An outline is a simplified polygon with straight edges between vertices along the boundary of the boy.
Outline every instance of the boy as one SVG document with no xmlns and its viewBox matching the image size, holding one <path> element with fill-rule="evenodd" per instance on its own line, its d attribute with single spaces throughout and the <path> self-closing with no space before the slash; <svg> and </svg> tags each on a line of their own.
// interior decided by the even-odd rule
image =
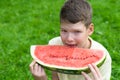
<svg viewBox="0 0 120 80">
<path fill-rule="evenodd" d="M 88 65 L 91 71 L 91 73 L 87 74 L 83 72 L 82 71 L 82 75 L 73 75 L 60 73 L 56 72 L 52 72 L 52 80 L 84 80 L 84 77 L 87 80 L 110 80 L 111 70 L 111 59 L 109 54 L 107 50 L 99 43 L 95 41 L 91 38 L 89 37 L 94 31 L 94 26 L 91 20 L 92 16 L 92 10 L 90 5 L 84 0 L 67 0 L 64 5 L 61 9 L 60 16 L 60 24 L 61 22 L 60 31 L 60 37 L 56 37 L 52 39 L 49 41 L 49 45 L 64 45 L 74 47 L 86 48 L 91 49 L 100 49 L 104 51 L 106 53 L 107 57 L 104 63 L 100 68 L 98 71 L 98 68 L 93 64 Z M 34 61 L 30 64 L 30 69 L 35 79 L 36 80 L 47 80 L 47 77 L 45 73 L 43 68 L 40 66 Z M 92 73 L 93 75 L 95 77 L 92 77 Z M 94 79 L 91 79 L 92 78 Z"/>
</svg>

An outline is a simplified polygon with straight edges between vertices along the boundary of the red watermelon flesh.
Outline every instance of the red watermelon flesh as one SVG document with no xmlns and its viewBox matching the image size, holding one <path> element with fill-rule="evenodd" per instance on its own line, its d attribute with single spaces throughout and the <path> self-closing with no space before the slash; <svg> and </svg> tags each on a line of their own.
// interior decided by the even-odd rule
<svg viewBox="0 0 120 80">
<path fill-rule="evenodd" d="M 89 64 L 93 63 L 97 63 L 95 64 L 100 63 L 98 62 L 102 60 L 105 55 L 103 51 L 102 50 L 88 49 L 79 48 L 71 47 L 56 45 L 39 45 L 35 46 L 34 50 L 32 54 L 32 55 L 35 60 L 36 58 L 39 64 L 40 62 L 40 65 L 42 61 L 42 64 L 42 65 L 47 64 L 51 66 L 52 65 L 65 67 L 76 68 L 81 68 L 85 67 Z"/>
</svg>

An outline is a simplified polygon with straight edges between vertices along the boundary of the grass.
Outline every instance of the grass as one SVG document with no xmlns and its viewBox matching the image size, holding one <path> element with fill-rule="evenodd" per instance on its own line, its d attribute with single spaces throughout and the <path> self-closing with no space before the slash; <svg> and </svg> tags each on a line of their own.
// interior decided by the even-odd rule
<svg viewBox="0 0 120 80">
<path fill-rule="evenodd" d="M 5 1 L 0 1 L 0 50 L 0 80 L 33 80 L 32 76 L 29 70 L 29 65 L 32 60 L 31 56 L 30 55 L 30 46 L 34 44 L 47 44 L 50 39 L 54 37 L 59 35 L 59 25 L 60 27 L 59 20 L 59 12 L 61 7 L 64 2 L 64 0 L 50 0 L 52 1 L 46 0 L 3 0 Z M 112 58 L 112 77 L 111 75 L 112 80 L 119 80 L 120 78 L 120 70 L 119 66 L 120 62 L 119 63 L 120 57 L 120 44 L 120 37 L 119 39 L 120 33 L 119 35 L 120 27 L 120 22 L 119 24 L 120 18 L 120 4 L 119 6 L 120 0 L 90 0 L 88 1 L 92 4 L 93 10 L 93 21 L 95 25 L 95 31 L 92 37 L 96 40 L 104 45 L 108 50 L 109 51 Z M 51 80 L 50 71 L 46 71 L 49 76 L 49 80 Z"/>
</svg>

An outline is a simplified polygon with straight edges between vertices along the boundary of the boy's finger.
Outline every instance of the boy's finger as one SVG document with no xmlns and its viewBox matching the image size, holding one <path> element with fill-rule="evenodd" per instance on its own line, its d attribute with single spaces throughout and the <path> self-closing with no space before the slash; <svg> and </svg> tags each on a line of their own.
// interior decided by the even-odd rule
<svg viewBox="0 0 120 80">
<path fill-rule="evenodd" d="M 36 61 L 34 59 L 30 65 L 30 70 L 33 71 L 33 66 L 35 65 Z"/>
<path fill-rule="evenodd" d="M 98 75 L 99 79 L 100 78 L 102 77 L 100 72 L 97 66 L 93 63 L 91 64 Z"/>
<path fill-rule="evenodd" d="M 35 63 L 34 66 L 34 68 L 33 68 L 35 72 L 39 72 L 39 67 L 38 63 Z"/>
<path fill-rule="evenodd" d="M 93 80 L 84 72 L 82 72 L 83 77 L 84 75 L 85 80 Z"/>
<path fill-rule="evenodd" d="M 96 71 L 90 63 L 88 66 L 89 67 L 91 71 L 94 76 L 94 80 L 97 80 L 98 79 L 98 75 Z"/>
</svg>

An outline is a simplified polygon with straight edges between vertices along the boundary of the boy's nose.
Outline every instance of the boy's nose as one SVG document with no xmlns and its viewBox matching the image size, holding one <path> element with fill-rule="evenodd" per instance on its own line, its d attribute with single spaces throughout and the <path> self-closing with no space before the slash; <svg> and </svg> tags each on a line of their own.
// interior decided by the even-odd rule
<svg viewBox="0 0 120 80">
<path fill-rule="evenodd" d="M 69 42 L 75 41 L 74 40 L 73 35 L 72 34 L 68 34 L 66 39 L 68 43 Z"/>
</svg>

